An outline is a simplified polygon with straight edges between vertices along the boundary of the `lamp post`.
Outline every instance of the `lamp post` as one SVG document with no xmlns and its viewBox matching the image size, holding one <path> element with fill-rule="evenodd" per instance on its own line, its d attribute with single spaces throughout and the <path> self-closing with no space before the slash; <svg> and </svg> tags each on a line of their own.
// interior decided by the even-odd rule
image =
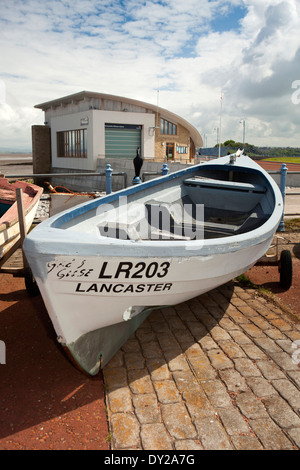
<svg viewBox="0 0 300 470">
<path fill-rule="evenodd" d="M 243 148 L 244 150 L 245 142 L 245 120 L 243 120 L 239 122 L 243 124 Z"/>
</svg>

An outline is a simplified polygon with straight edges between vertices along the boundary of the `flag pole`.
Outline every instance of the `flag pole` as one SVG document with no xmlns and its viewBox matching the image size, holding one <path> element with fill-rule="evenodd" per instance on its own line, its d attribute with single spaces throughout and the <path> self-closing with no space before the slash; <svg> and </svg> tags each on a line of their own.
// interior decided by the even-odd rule
<svg viewBox="0 0 300 470">
<path fill-rule="evenodd" d="M 220 105 L 220 117 L 219 134 L 219 159 L 221 155 L 221 128 L 222 112 L 222 92 L 221 90 Z"/>
</svg>

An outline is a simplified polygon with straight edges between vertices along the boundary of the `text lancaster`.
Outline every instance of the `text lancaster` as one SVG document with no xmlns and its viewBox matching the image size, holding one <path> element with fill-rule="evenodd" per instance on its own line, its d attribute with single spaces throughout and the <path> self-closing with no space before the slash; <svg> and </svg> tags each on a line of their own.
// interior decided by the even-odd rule
<svg viewBox="0 0 300 470">
<path fill-rule="evenodd" d="M 111 283 L 94 283 L 90 284 L 82 283 L 77 283 L 76 287 L 75 292 L 84 293 L 111 293 L 116 294 L 133 293 L 158 292 L 169 291 L 172 287 L 172 283 L 149 283 L 133 284 Z"/>
</svg>

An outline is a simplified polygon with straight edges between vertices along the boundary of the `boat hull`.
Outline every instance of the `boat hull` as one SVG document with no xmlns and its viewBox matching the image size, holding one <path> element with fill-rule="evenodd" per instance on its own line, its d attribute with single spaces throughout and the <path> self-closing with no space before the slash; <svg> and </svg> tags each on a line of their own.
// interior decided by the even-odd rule
<svg viewBox="0 0 300 470">
<path fill-rule="evenodd" d="M 202 255 L 201 252 L 178 257 L 121 257 L 85 256 L 45 255 L 33 258 L 27 251 L 28 258 L 60 343 L 68 350 L 78 366 L 90 375 L 95 375 L 113 356 L 153 309 L 170 305 L 175 305 L 207 292 L 245 272 L 269 249 L 273 236 L 259 242 L 235 251 Z M 42 271 L 43 277 L 39 276 Z"/>
<path fill-rule="evenodd" d="M 22 189 L 23 207 L 25 223 L 25 232 L 28 232 L 33 222 L 38 206 L 39 201 L 43 191 L 43 189 L 33 184 L 26 183 L 21 181 L 11 184 L 4 178 L 0 178 L 0 193 L 2 200 L 7 202 L 7 209 L 4 214 L 0 219 L 0 259 L 4 257 L 9 251 L 18 241 L 20 238 L 20 228 L 18 216 L 18 211 L 15 193 L 17 187 Z"/>
<path fill-rule="evenodd" d="M 267 252 L 282 216 L 283 202 L 278 186 L 257 164 L 247 157 L 241 157 L 235 165 L 230 155 L 209 163 L 188 168 L 164 177 L 114 193 L 56 215 L 35 228 L 25 240 L 24 247 L 25 254 L 38 285 L 59 341 L 80 368 L 90 375 L 95 375 L 106 364 L 153 309 L 181 303 L 216 288 L 248 270 Z M 185 224 L 183 206 L 196 209 Z"/>
</svg>

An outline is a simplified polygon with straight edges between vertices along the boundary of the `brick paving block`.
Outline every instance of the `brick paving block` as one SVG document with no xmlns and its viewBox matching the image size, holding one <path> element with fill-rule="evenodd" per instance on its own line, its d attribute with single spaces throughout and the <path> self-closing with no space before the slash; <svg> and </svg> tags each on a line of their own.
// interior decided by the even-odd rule
<svg viewBox="0 0 300 470">
<path fill-rule="evenodd" d="M 271 417 L 279 426 L 283 428 L 300 427 L 300 419 L 285 400 L 279 396 L 274 396 L 276 397 L 272 397 L 262 400 Z"/>
<path fill-rule="evenodd" d="M 153 393 L 154 389 L 149 375 L 147 371 L 145 370 L 138 369 L 128 370 L 128 380 L 129 386 L 132 392 L 133 393 L 138 394 Z"/>
<path fill-rule="evenodd" d="M 110 368 L 121 367 L 124 365 L 124 361 L 123 354 L 122 350 L 119 350 L 114 356 L 106 365 L 106 369 Z"/>
<path fill-rule="evenodd" d="M 163 356 L 163 354 L 159 344 L 158 341 L 154 340 L 151 341 L 145 342 L 144 342 L 141 344 L 143 356 L 146 358 L 162 358 Z"/>
<path fill-rule="evenodd" d="M 174 307 L 177 313 L 182 320 L 183 321 L 196 321 L 196 317 L 195 316 L 189 308 L 187 303 L 181 303 L 183 304 L 179 304 Z"/>
<path fill-rule="evenodd" d="M 232 446 L 230 442 L 229 438 L 219 420 L 215 412 L 205 412 L 193 421 L 195 425 L 197 430 L 199 439 L 201 442 L 205 450 L 232 450 Z"/>
<path fill-rule="evenodd" d="M 292 450 L 293 446 L 289 439 L 285 435 L 281 429 L 269 418 L 263 419 L 256 419 L 250 420 L 249 424 L 260 441 L 262 442 L 264 449 L 269 450 Z"/>
<path fill-rule="evenodd" d="M 248 323 L 250 324 L 243 324 L 241 325 L 243 329 L 250 337 L 255 338 L 265 338 L 266 336 L 265 334 L 262 330 L 252 323 Z"/>
<path fill-rule="evenodd" d="M 278 394 L 275 388 L 263 377 L 248 377 L 246 380 L 248 385 L 251 389 L 254 394 L 255 395 L 259 398 L 263 398 L 270 397 L 278 395 Z"/>
<path fill-rule="evenodd" d="M 180 395 L 173 380 L 165 380 L 161 381 L 157 381 L 153 382 L 158 398 L 159 402 L 165 404 L 179 402 L 180 400 Z"/>
<path fill-rule="evenodd" d="M 255 436 L 251 435 L 242 435 L 238 436 L 232 436 L 231 439 L 236 450 L 247 450 L 252 451 L 259 450 L 263 450 L 263 447 L 259 441 Z"/>
<path fill-rule="evenodd" d="M 199 380 L 209 380 L 214 379 L 217 375 L 216 370 L 211 366 L 208 358 L 201 349 L 199 345 L 195 344 L 189 348 L 185 352 L 185 354 Z"/>
<path fill-rule="evenodd" d="M 180 354 L 181 350 L 180 346 L 175 337 L 171 331 L 167 332 L 169 333 L 157 333 L 157 338 L 162 350 L 166 351 L 167 350 L 171 350 L 169 349 L 175 350 L 177 349 Z"/>
<path fill-rule="evenodd" d="M 262 350 L 268 354 L 273 353 L 280 352 L 282 351 L 280 347 L 276 344 L 276 342 L 271 339 L 267 337 L 261 338 L 257 337 L 256 339 L 255 337 L 255 342 Z"/>
<path fill-rule="evenodd" d="M 143 328 L 139 327 L 136 331 L 136 336 L 140 342 L 145 343 L 156 340 L 155 339 L 155 335 L 153 330 L 148 328 Z"/>
<path fill-rule="evenodd" d="M 243 350 L 250 359 L 255 360 L 267 360 L 268 358 L 268 356 L 258 347 L 253 343 L 252 342 L 250 343 L 244 344 L 241 346 Z"/>
<path fill-rule="evenodd" d="M 220 372 L 220 376 L 223 381 L 224 381 L 229 392 L 235 393 L 239 393 L 248 390 L 248 387 L 244 377 L 237 371 L 234 369 L 229 369 L 225 370 L 221 370 Z"/>
<path fill-rule="evenodd" d="M 133 403 L 135 408 L 135 412 L 140 423 L 145 424 L 158 423 L 162 421 L 161 414 L 157 399 L 156 394 L 152 394 L 134 395 L 133 398 Z"/>
<path fill-rule="evenodd" d="M 218 414 L 220 419 L 227 433 L 231 436 L 237 436 L 241 434 L 250 434 L 250 429 L 247 423 L 239 411 L 231 404 L 226 408 L 222 408 L 218 409 Z"/>
<path fill-rule="evenodd" d="M 264 406 L 259 399 L 256 398 L 254 394 L 250 391 L 246 392 L 242 392 L 236 396 L 236 403 L 238 407 L 246 418 L 251 419 L 266 418 L 268 415 L 266 410 Z"/>
<path fill-rule="evenodd" d="M 183 329 L 185 330 L 181 330 L 173 329 L 172 332 L 178 343 L 181 347 L 182 349 L 186 345 L 188 344 L 189 346 L 195 343 L 195 338 L 187 328 Z M 178 351 L 178 347 L 176 344 L 176 348 Z"/>
<path fill-rule="evenodd" d="M 272 323 L 272 325 L 278 328 L 282 331 L 288 331 L 292 330 L 292 326 L 287 322 L 281 318 L 277 318 L 279 319 L 270 319 L 270 323 Z"/>
<path fill-rule="evenodd" d="M 119 450 L 129 448 L 140 447 L 140 426 L 137 419 L 134 415 L 126 413 L 116 413 L 111 416 L 110 422 L 112 433 L 112 448 L 116 450 L 119 449 Z"/>
<path fill-rule="evenodd" d="M 299 450 L 300 448 L 300 428 L 295 428 L 293 429 L 289 429 L 287 432 L 288 434 L 291 438 Z"/>
<path fill-rule="evenodd" d="M 106 389 L 109 391 L 114 389 L 123 387 L 127 386 L 127 372 L 125 368 L 124 367 L 106 368 L 106 366 L 103 370 L 104 381 Z"/>
<path fill-rule="evenodd" d="M 171 378 L 171 374 L 168 368 L 168 366 L 164 358 L 151 358 L 146 360 L 146 364 L 151 375 L 151 379 L 154 380 L 164 380 L 169 379 Z"/>
<path fill-rule="evenodd" d="M 273 361 L 269 360 L 259 360 L 255 362 L 257 366 L 260 370 L 263 375 L 267 380 L 271 380 L 276 379 L 285 378 L 284 374 L 280 369 Z"/>
<path fill-rule="evenodd" d="M 214 349 L 218 347 L 216 342 L 212 339 L 210 335 L 207 333 L 206 335 L 199 339 L 198 338 L 198 343 L 201 345 L 202 349 L 206 350 Z"/>
<path fill-rule="evenodd" d="M 151 324 L 152 328 L 155 333 L 169 333 L 170 331 L 169 325 L 168 325 L 167 321 L 163 319 L 163 321 L 156 322 L 152 322 Z"/>
<path fill-rule="evenodd" d="M 215 318 L 208 312 L 204 313 L 202 313 L 198 318 L 207 330 L 210 331 L 213 327 L 217 325 L 217 322 Z"/>
<path fill-rule="evenodd" d="M 175 450 L 179 451 L 182 450 L 186 450 L 190 451 L 194 450 L 198 451 L 199 450 L 203 450 L 203 446 L 202 446 L 200 441 L 196 439 L 194 440 L 186 439 L 188 440 L 181 440 L 175 441 L 174 446 L 175 444 Z M 193 456 L 187 456 L 186 459 L 187 457 L 186 463 L 190 464 L 192 461 Z"/>
<path fill-rule="evenodd" d="M 300 370 L 296 371 L 288 371 L 287 374 L 292 379 L 296 385 L 300 388 Z"/>
<path fill-rule="evenodd" d="M 224 309 L 223 309 L 218 305 L 216 306 L 209 306 L 208 309 L 209 313 L 219 322 L 224 316 Z"/>
<path fill-rule="evenodd" d="M 201 323 L 199 321 L 193 322 L 188 321 L 190 322 L 186 322 L 186 324 L 191 334 L 198 340 L 203 337 L 207 335 L 208 331 L 206 327 Z"/>
<path fill-rule="evenodd" d="M 186 328 L 185 325 L 182 321 L 178 316 L 174 316 L 167 318 L 168 325 L 171 331 L 176 330 L 183 330 Z"/>
<path fill-rule="evenodd" d="M 218 380 L 212 380 L 201 383 L 203 389 L 208 397 L 209 400 L 212 405 L 219 408 L 223 408 L 231 405 L 232 401 L 230 396 L 221 380 L 217 379 Z"/>
<path fill-rule="evenodd" d="M 235 368 L 239 371 L 242 376 L 246 378 L 246 377 L 261 376 L 261 372 L 260 371 L 252 361 L 248 358 L 235 358 L 234 360 Z"/>
<path fill-rule="evenodd" d="M 199 384 L 196 378 L 190 369 L 189 370 L 179 371 L 174 371 L 173 373 L 173 377 L 177 387 L 180 393 L 184 392 L 185 391 L 199 390 Z"/>
<path fill-rule="evenodd" d="M 234 330 L 238 330 L 241 328 L 230 319 L 228 318 L 221 318 L 219 322 L 219 326 L 226 330 L 227 331 Z"/>
<path fill-rule="evenodd" d="M 124 387 L 122 388 L 118 388 L 109 392 L 107 395 L 108 402 L 110 413 L 122 412 L 126 412 L 129 413 L 133 411 L 133 409 L 130 391 L 128 387 Z"/>
<path fill-rule="evenodd" d="M 237 330 L 233 330 L 229 332 L 232 338 L 233 338 L 235 342 L 242 346 L 245 344 L 252 344 L 252 342 L 250 338 L 241 331 Z"/>
<path fill-rule="evenodd" d="M 272 329 L 265 330 L 266 335 L 270 338 L 276 341 L 278 340 L 282 340 L 286 339 L 286 335 L 282 333 L 279 329 L 275 328 L 270 328 Z"/>
<path fill-rule="evenodd" d="M 233 367 L 233 363 L 227 356 L 219 347 L 218 349 L 216 349 L 208 350 L 207 353 L 212 365 L 215 369 L 220 370 L 231 368 Z"/>
<path fill-rule="evenodd" d="M 175 371 L 185 370 L 189 370 L 190 368 L 184 355 L 182 354 L 176 354 L 173 350 L 169 350 L 164 353 L 165 357 L 168 362 L 168 366 L 170 371 L 174 372 Z"/>
<path fill-rule="evenodd" d="M 300 410 L 300 391 L 287 379 L 280 379 L 278 380 L 274 380 L 273 379 L 272 384 L 279 393 L 289 404 L 295 411 L 299 412 Z"/>
<path fill-rule="evenodd" d="M 130 352 L 124 353 L 124 359 L 127 369 L 127 370 L 134 369 L 143 369 L 145 366 L 145 359 L 142 354 L 138 351 L 134 352 Z"/>
<path fill-rule="evenodd" d="M 251 316 L 251 322 L 255 324 L 258 328 L 262 329 L 265 333 L 267 333 L 266 329 L 267 330 L 272 328 L 272 325 L 262 317 L 258 315 L 259 316 Z"/>
<path fill-rule="evenodd" d="M 229 358 L 232 359 L 240 357 L 246 357 L 245 353 L 241 347 L 232 340 L 228 340 L 230 341 L 220 341 L 218 344 Z"/>
<path fill-rule="evenodd" d="M 268 321 L 272 319 L 278 319 L 279 317 L 276 313 L 271 310 L 270 309 L 268 305 L 263 306 L 263 304 L 261 307 L 257 307 L 256 309 L 258 313 L 268 320 Z"/>
<path fill-rule="evenodd" d="M 216 342 L 221 341 L 229 340 L 231 339 L 229 334 L 222 328 L 218 326 L 214 326 L 209 332 L 212 337 Z"/>
<path fill-rule="evenodd" d="M 283 339 L 277 339 L 276 342 L 279 347 L 287 353 L 291 355 L 292 355 L 295 350 L 293 347 L 293 343 L 290 339 L 286 339 L 287 338 Z"/>
<path fill-rule="evenodd" d="M 197 432 L 192 422 L 188 412 L 184 404 L 182 403 L 176 403 L 172 404 L 166 404 L 162 405 L 161 409 L 163 421 L 165 425 L 167 430 L 173 438 L 178 439 L 192 439 L 197 437 Z"/>
<path fill-rule="evenodd" d="M 122 351 L 131 353 L 136 352 L 140 352 L 140 348 L 139 341 L 135 338 L 130 338 L 132 339 L 127 340 L 125 344 L 122 347 Z"/>
<path fill-rule="evenodd" d="M 293 362 L 292 357 L 292 356 L 284 352 L 280 352 L 278 353 L 270 353 L 270 355 L 273 360 L 278 366 L 287 371 L 290 370 L 299 370 L 298 365 Z"/>
<path fill-rule="evenodd" d="M 156 423 L 154 424 L 142 424 L 141 429 L 141 436 L 142 446 L 144 450 L 173 450 L 172 440 L 166 430 L 164 425 L 161 423 Z"/>
<path fill-rule="evenodd" d="M 203 410 L 211 410 L 212 406 L 210 402 L 204 393 L 203 389 L 198 386 L 197 389 L 192 390 L 183 392 L 182 397 L 190 414 L 193 419 L 199 417 L 199 413 L 202 417 Z"/>
</svg>

